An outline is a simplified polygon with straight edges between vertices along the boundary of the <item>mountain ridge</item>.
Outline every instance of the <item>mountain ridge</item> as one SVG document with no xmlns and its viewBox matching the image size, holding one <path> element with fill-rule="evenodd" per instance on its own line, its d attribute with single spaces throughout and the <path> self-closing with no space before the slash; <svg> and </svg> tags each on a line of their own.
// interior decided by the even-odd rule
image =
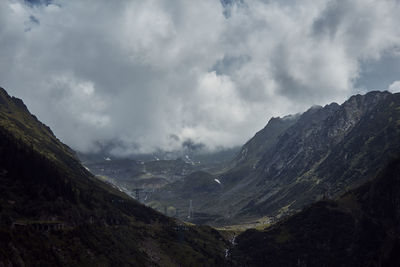
<svg viewBox="0 0 400 267">
<path fill-rule="evenodd" d="M 219 225 L 251 220 L 266 216 L 274 220 L 300 210 L 305 206 L 325 196 L 336 197 L 349 189 L 361 184 L 374 175 L 390 160 L 392 155 L 400 148 L 399 132 L 400 110 L 400 94 L 392 94 L 388 92 L 373 91 L 363 95 L 354 95 L 342 104 L 332 103 L 325 106 L 313 106 L 302 114 L 293 116 L 289 119 L 277 118 L 271 119 L 266 126 L 244 145 L 227 171 L 218 174 L 218 179 L 222 182 L 223 190 L 217 195 L 213 193 L 204 199 L 204 203 L 196 207 L 199 213 L 210 214 L 210 223 Z M 156 194 L 162 202 L 162 191 Z M 191 197 L 196 200 L 196 194 Z M 173 201 L 168 203 L 175 205 Z"/>
<path fill-rule="evenodd" d="M 321 187 L 320 183 L 326 179 L 333 183 L 338 182 L 331 177 L 332 167 L 339 162 L 343 163 L 338 169 L 337 176 L 341 175 L 345 179 L 350 179 L 345 177 L 349 176 L 352 169 L 351 166 L 343 168 L 347 161 L 355 160 L 357 156 L 363 156 L 355 153 L 348 155 L 345 161 L 339 161 L 337 154 L 342 155 L 343 148 L 350 146 L 355 146 L 352 142 L 357 142 L 358 147 L 368 147 L 368 140 L 378 134 L 369 125 L 382 124 L 389 125 L 394 131 L 386 133 L 391 136 L 398 131 L 398 126 L 394 121 L 388 122 L 390 116 L 398 118 L 399 114 L 395 107 L 400 105 L 400 99 L 399 94 L 393 95 L 387 92 L 370 92 L 363 96 L 359 95 L 354 96 L 340 106 L 336 104 L 331 104 L 319 109 L 306 111 L 299 119 L 297 123 L 289 128 L 280 138 L 274 147 L 263 155 L 255 171 L 254 177 L 258 187 L 265 188 L 263 185 L 270 183 L 293 183 L 292 188 L 285 189 L 296 191 L 288 194 L 297 194 L 299 190 L 304 191 L 305 187 L 316 186 Z M 355 181 L 344 181 L 344 186 L 339 186 L 338 190 L 322 188 L 320 190 L 325 191 L 329 194 L 334 194 L 343 190 L 345 186 L 350 186 Z M 395 151 L 400 146 L 396 137 L 389 140 L 383 138 L 384 144 L 390 143 L 396 146 L 391 151 Z M 259 201 L 258 207 L 269 205 L 272 197 L 268 195 Z M 369 150 L 373 154 L 390 157 L 386 152 L 379 149 Z M 364 164 L 370 171 L 370 176 L 376 174 L 377 170 L 369 168 L 368 164 Z M 395 101 L 391 108 L 386 98 L 391 98 L 390 102 Z M 283 191 L 272 193 L 279 198 Z M 288 205 L 292 201 L 287 201 L 280 207 Z M 381 116 L 380 120 L 376 120 L 373 116 Z M 358 137 L 361 133 L 363 136 L 362 141 Z M 380 166 L 386 161 L 380 161 Z M 358 150 L 354 147 L 353 152 Z M 314 201 L 309 199 L 308 203 Z"/>
</svg>

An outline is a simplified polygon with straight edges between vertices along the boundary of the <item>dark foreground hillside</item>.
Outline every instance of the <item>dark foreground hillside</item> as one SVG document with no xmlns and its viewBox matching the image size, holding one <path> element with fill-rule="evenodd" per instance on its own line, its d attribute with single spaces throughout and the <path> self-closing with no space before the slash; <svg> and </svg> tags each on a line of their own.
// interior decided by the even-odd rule
<svg viewBox="0 0 400 267">
<path fill-rule="evenodd" d="M 390 164 L 377 178 L 358 188 L 345 194 L 336 201 L 324 200 L 314 204 L 295 215 L 263 231 L 249 230 L 240 235 L 237 239 L 237 245 L 232 253 L 232 257 L 240 266 L 400 266 L 400 158 Z"/>
<path fill-rule="evenodd" d="M 82 167 L 71 149 L 60 142 L 47 127 L 31 115 L 21 100 L 9 96 L 4 90 L 0 88 L 0 266 L 221 266 L 225 265 L 225 249 L 229 246 L 215 230 L 207 226 L 192 227 L 166 217 L 159 213 L 138 203 L 107 184 L 99 181 Z"/>
</svg>

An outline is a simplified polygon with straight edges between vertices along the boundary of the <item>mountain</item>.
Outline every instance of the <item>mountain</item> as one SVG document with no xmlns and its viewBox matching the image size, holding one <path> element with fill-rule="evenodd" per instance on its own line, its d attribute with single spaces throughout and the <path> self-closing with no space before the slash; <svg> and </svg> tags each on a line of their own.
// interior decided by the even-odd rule
<svg viewBox="0 0 400 267">
<path fill-rule="evenodd" d="M 254 137 L 244 144 L 239 152 L 230 164 L 231 168 L 222 175 L 230 178 L 225 180 L 225 183 L 234 184 L 237 179 L 241 179 L 243 175 L 247 175 L 253 171 L 264 154 L 267 151 L 276 144 L 278 137 L 290 127 L 298 121 L 300 114 L 290 115 L 281 118 L 271 118 L 267 124 L 263 129 L 256 133 Z"/>
<path fill-rule="evenodd" d="M 275 145 L 262 156 L 254 172 L 244 179 L 249 180 L 257 191 L 252 191 L 254 198 L 242 208 L 241 213 L 260 214 L 279 214 L 281 208 L 286 206 L 288 210 L 299 210 L 304 206 L 326 195 L 334 197 L 340 195 L 343 191 L 362 183 L 367 179 L 376 175 L 378 171 L 390 161 L 400 148 L 400 107 L 400 94 L 391 94 L 387 92 L 371 92 L 365 95 L 355 95 L 341 105 L 331 104 L 324 107 L 312 108 L 303 114 L 296 123 L 285 131 L 278 139 Z"/>
<path fill-rule="evenodd" d="M 229 252 L 232 258 L 239 266 L 400 266 L 400 159 L 396 159 L 387 166 L 376 178 L 357 188 L 348 192 L 335 201 L 326 199 L 318 202 L 306 208 L 301 212 L 262 231 L 254 230 L 248 230 L 236 238 L 236 246 Z"/>
<path fill-rule="evenodd" d="M 132 159 L 115 159 L 107 158 L 104 160 L 93 162 L 84 162 L 84 164 L 93 174 L 101 176 L 117 185 L 122 186 L 128 190 L 132 190 L 136 188 L 152 189 L 161 187 L 169 183 L 180 179 L 197 169 L 197 166 L 187 163 L 180 159 L 174 160 L 141 161 L 139 161 Z"/>
<path fill-rule="evenodd" d="M 218 147 L 214 150 L 209 150 L 204 144 L 197 144 L 190 140 L 186 140 L 180 145 L 183 146 L 179 149 L 168 151 L 159 149 L 151 153 L 136 153 L 132 152 L 131 154 L 123 155 L 119 155 L 117 152 L 124 149 L 125 145 L 111 142 L 105 144 L 98 142 L 97 143 L 100 148 L 99 151 L 93 152 L 78 152 L 77 154 L 79 158 L 84 164 L 89 165 L 112 160 L 116 161 L 123 160 L 130 160 L 140 162 L 173 161 L 178 160 L 197 167 L 204 168 L 212 168 L 231 161 L 236 155 L 240 148 L 239 146 L 231 148 Z"/>
<path fill-rule="evenodd" d="M 201 199 L 195 210 L 202 214 L 208 214 L 210 219 L 207 223 L 218 224 L 226 224 L 250 221 L 266 216 L 272 221 L 300 211 L 303 207 L 324 197 L 334 198 L 339 196 L 346 191 L 363 183 L 369 178 L 374 176 L 390 161 L 400 148 L 400 94 L 374 91 L 363 95 L 356 95 L 351 97 L 341 105 L 334 103 L 324 106 L 314 106 L 302 114 L 271 119 L 266 126 L 244 145 L 240 152 L 232 162 L 229 169 L 217 175 L 222 187 L 219 193 L 201 194 Z M 162 189 L 156 196 L 161 202 L 167 193 Z M 168 195 L 182 196 L 181 192 L 168 190 Z M 170 196 L 167 200 L 169 205 L 177 205 Z M 194 191 L 190 199 L 199 198 Z M 179 199 L 179 202 L 187 202 L 189 199 Z"/>
<path fill-rule="evenodd" d="M 96 178 L 82 166 L 72 150 L 57 139 L 48 127 L 43 124 L 32 115 L 20 99 L 10 97 L 4 89 L 0 89 L 0 266 L 183 266 L 222 266 L 228 263 L 225 258 L 225 250 L 229 245 L 218 232 L 208 226 L 191 226 L 163 215 L 137 202 L 120 191 Z"/>
<path fill-rule="evenodd" d="M 192 173 L 180 180 L 169 184 L 154 192 L 149 194 L 146 200 L 146 205 L 150 206 L 160 211 L 166 208 L 170 211 L 169 215 L 193 222 L 197 224 L 204 224 L 210 221 L 210 215 L 199 212 L 197 208 L 206 199 L 216 197 L 222 192 L 223 188 L 216 176 L 204 171 L 197 171 Z M 191 204 L 193 209 L 193 214 L 189 214 L 189 211 Z M 220 218 L 216 214 L 213 219 Z"/>
<path fill-rule="evenodd" d="M 296 122 L 300 116 L 299 114 L 295 115 L 291 115 L 281 118 L 271 118 L 270 120 L 264 128 L 255 134 L 255 136 L 248 141 L 242 148 L 240 152 L 236 157 L 234 161 L 235 165 L 247 164 L 252 163 L 256 163 L 259 158 L 276 143 L 277 138 L 286 130 Z"/>
<path fill-rule="evenodd" d="M 154 194 L 150 195 L 148 204 L 154 207 L 154 200 L 158 205 L 167 205 L 184 212 L 179 212 L 182 219 L 187 217 L 189 199 L 193 201 L 197 208 L 199 203 L 201 203 L 208 199 L 216 199 L 223 191 L 223 187 L 220 180 L 220 175 L 230 177 L 229 184 L 234 184 L 235 180 L 251 172 L 262 156 L 264 152 L 270 148 L 276 141 L 279 135 L 295 123 L 300 115 L 290 115 L 283 118 L 272 118 L 265 127 L 265 128 L 256 133 L 254 137 L 247 142 L 230 162 L 224 166 L 225 173 L 219 169 L 215 172 L 211 173 L 204 171 L 198 172 L 194 175 L 191 174 L 180 181 L 177 181 L 162 188 Z M 196 217 L 192 219 L 197 223 L 201 223 L 210 222 L 210 218 L 214 219 L 221 219 L 221 216 L 217 214 L 212 215 L 195 210 Z M 195 180 L 198 179 L 209 188 L 214 188 L 209 191 L 202 190 L 198 192 L 195 187 L 199 183 Z M 224 183 L 224 187 L 228 186 L 228 183 Z"/>
<path fill-rule="evenodd" d="M 181 179 L 190 174 L 197 171 L 220 172 L 227 167 L 229 163 L 240 149 L 236 148 L 225 149 L 221 148 L 215 151 L 206 151 L 186 148 L 181 151 L 177 151 L 169 152 L 161 151 L 151 154 L 140 154 L 123 157 L 109 156 L 111 151 L 105 150 L 95 153 L 77 153 L 82 162 L 92 173 L 113 184 L 125 190 L 127 192 L 131 192 L 138 188 L 148 191 L 154 190 Z M 190 148 L 190 143 L 185 145 Z M 196 147 L 193 143 L 191 146 Z"/>
</svg>

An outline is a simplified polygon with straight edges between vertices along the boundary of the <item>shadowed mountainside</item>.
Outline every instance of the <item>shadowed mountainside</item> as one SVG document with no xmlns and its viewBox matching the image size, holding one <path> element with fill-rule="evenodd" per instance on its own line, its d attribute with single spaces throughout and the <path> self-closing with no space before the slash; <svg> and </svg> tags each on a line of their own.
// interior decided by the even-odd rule
<svg viewBox="0 0 400 267">
<path fill-rule="evenodd" d="M 236 240 L 237 244 L 233 250 L 231 255 L 238 265 L 245 266 L 400 266 L 400 260 L 399 253 L 400 249 L 400 159 L 391 162 L 378 177 L 354 190 L 350 191 L 335 201 L 329 200 L 323 200 L 306 208 L 301 212 L 263 231 L 249 230 L 240 235 Z"/>
<path fill-rule="evenodd" d="M 47 127 L 31 115 L 21 100 L 7 95 L 5 90 L 0 88 L 0 236 L 1 243 L 0 252 L 0 265 L 9 266 L 130 266 L 169 265 L 174 266 L 225 265 L 225 248 L 229 246 L 217 232 L 208 226 L 188 226 L 183 223 L 169 218 L 137 202 L 121 192 L 98 180 L 82 166 L 71 149 L 60 142 Z"/>
</svg>

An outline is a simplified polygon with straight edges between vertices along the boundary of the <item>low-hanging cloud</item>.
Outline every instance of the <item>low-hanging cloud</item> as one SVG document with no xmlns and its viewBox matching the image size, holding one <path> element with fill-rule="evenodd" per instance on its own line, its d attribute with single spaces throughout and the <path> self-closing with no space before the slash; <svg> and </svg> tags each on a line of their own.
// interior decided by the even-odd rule
<svg viewBox="0 0 400 267">
<path fill-rule="evenodd" d="M 52 128 L 63 141 L 81 151 L 94 151 L 106 143 L 118 144 L 112 152 L 120 154 L 178 149 L 190 144 L 210 149 L 240 145 L 261 128 L 271 116 L 279 116 L 301 111 L 313 104 L 323 104 L 334 101 L 341 102 L 352 94 L 375 89 L 384 89 L 400 78 L 391 70 L 390 76 L 380 75 L 373 84 L 382 88 L 370 88 L 366 74 L 374 72 L 372 66 L 384 65 L 386 59 L 400 63 L 400 3 L 396 0 L 344 0 L 298 1 L 258 0 L 222 1 L 212 0 L 196 1 L 178 0 L 80 1 L 76 0 L 34 1 L 5 0 L 0 2 L 0 85 L 16 96 L 24 99 L 31 111 Z"/>
</svg>

